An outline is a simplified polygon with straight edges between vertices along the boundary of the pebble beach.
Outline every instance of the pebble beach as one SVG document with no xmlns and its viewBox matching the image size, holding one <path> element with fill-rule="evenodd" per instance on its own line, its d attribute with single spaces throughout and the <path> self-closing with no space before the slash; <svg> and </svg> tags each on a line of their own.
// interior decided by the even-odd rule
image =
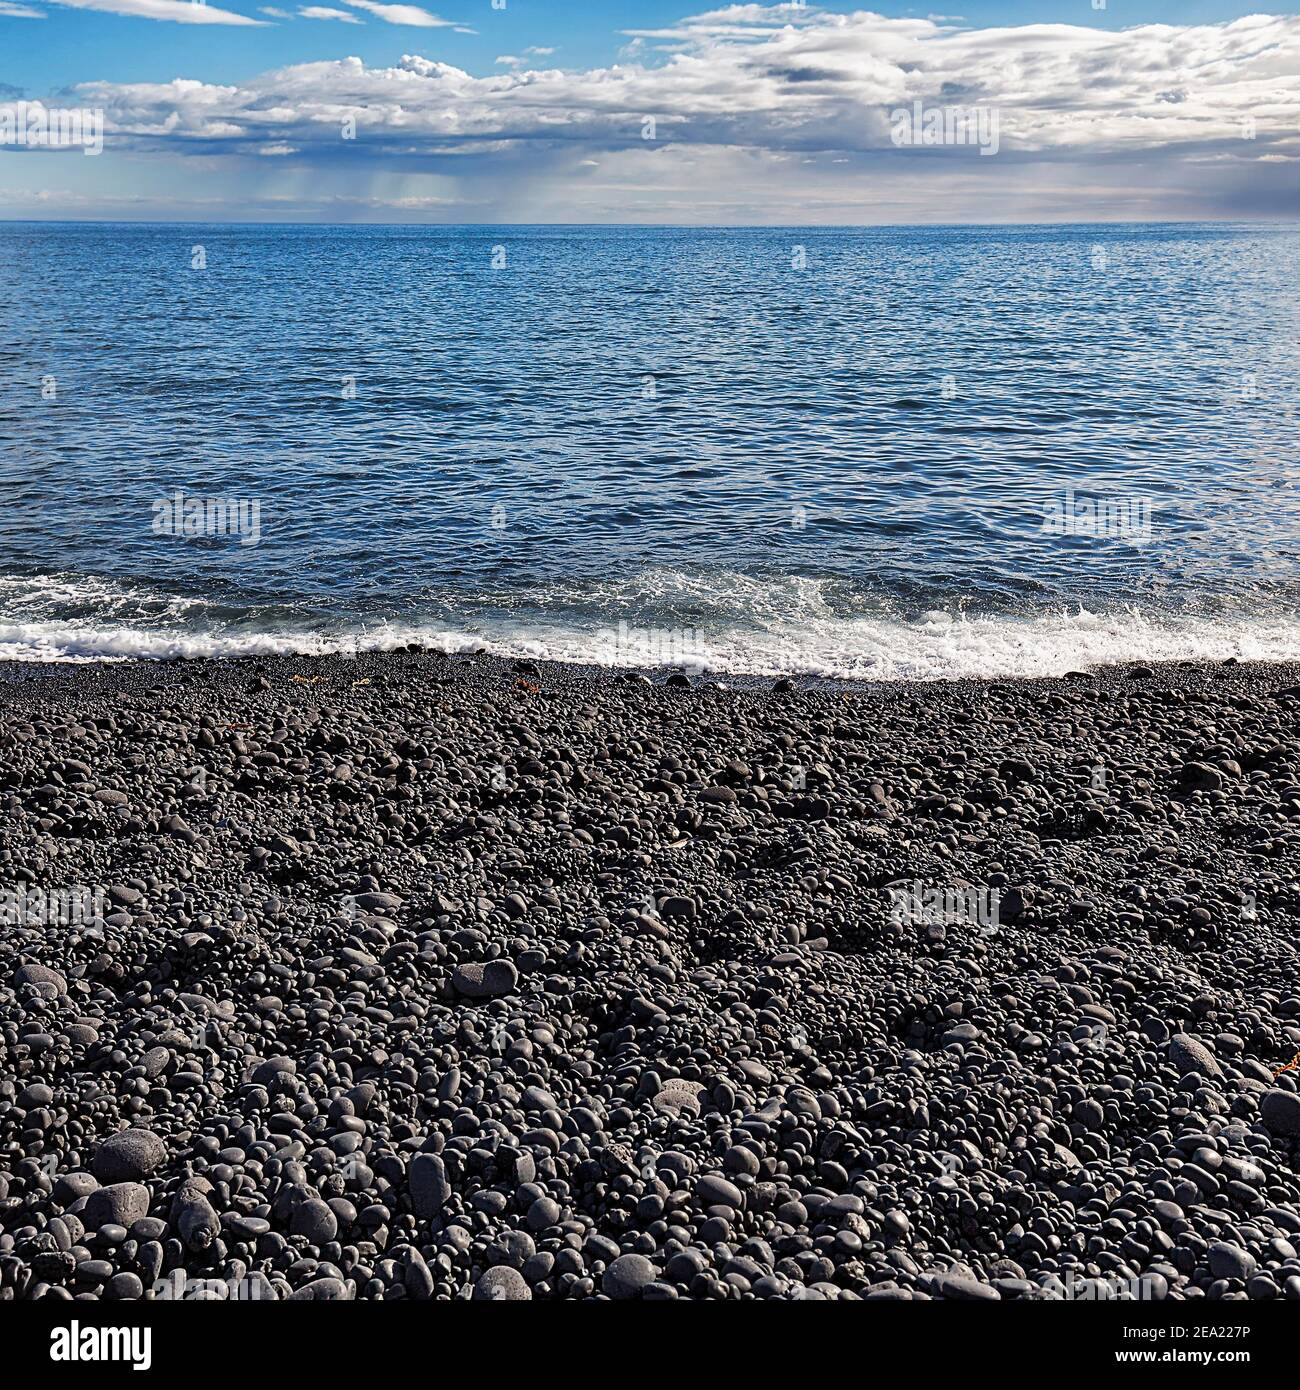
<svg viewBox="0 0 1300 1390">
<path fill-rule="evenodd" d="M 8 888 L 0 937 L 0 1300 L 222 1298 L 297 1300 L 1300 1300 L 1300 1003 L 1295 926 L 1300 910 L 1300 666 L 1243 664 L 1122 666 L 1046 680 L 866 684 L 629 673 L 415 650 L 367 656 L 7 667 L 0 675 L 0 879 Z"/>
</svg>

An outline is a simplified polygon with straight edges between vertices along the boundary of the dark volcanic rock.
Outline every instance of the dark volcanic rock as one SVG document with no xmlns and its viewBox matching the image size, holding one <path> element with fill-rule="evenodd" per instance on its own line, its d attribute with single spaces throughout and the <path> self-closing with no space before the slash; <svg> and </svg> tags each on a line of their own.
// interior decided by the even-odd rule
<svg viewBox="0 0 1300 1390">
<path fill-rule="evenodd" d="M 1183 1073 L 1194 1072 L 1210 1077 L 1217 1077 L 1222 1075 L 1221 1069 L 1210 1050 L 1198 1039 L 1187 1034 L 1176 1034 L 1170 1039 L 1169 1048 L 1170 1061 Z"/>
<path fill-rule="evenodd" d="M 628 1299 L 637 1297 L 656 1277 L 656 1269 L 645 1256 L 637 1254 L 625 1254 L 613 1261 L 603 1275 L 602 1288 L 612 1299 Z"/>
<path fill-rule="evenodd" d="M 414 1209 L 418 1216 L 425 1218 L 438 1214 L 451 1194 L 452 1189 L 447 1177 L 445 1164 L 437 1154 L 418 1154 L 412 1159 L 409 1175 L 409 1183 Z"/>
<path fill-rule="evenodd" d="M 532 1298 L 532 1292 L 522 1275 L 514 1268 L 498 1266 L 487 1270 L 475 1284 L 472 1297 L 477 1301 L 489 1300 L 498 1301 L 526 1301 Z"/>
<path fill-rule="evenodd" d="M 53 1298 L 227 1297 L 231 1286 L 293 1301 L 1003 1301 L 1143 1296 L 1157 1301 L 1300 1301 L 1300 991 L 1293 966 L 1300 877 L 1300 743 L 1294 725 L 1296 669 L 1246 665 L 1105 670 L 1062 680 L 915 684 L 618 679 L 573 668 L 403 651 L 382 655 L 10 670 L 0 694 L 0 881 L 41 895 L 76 883 L 102 890 L 103 914 L 53 931 L 37 920 L 4 923 L 0 953 L 0 1299 Z"/>
<path fill-rule="evenodd" d="M 84 1215 L 87 1230 L 97 1230 L 108 1224 L 129 1228 L 138 1220 L 147 1215 L 150 1203 L 149 1189 L 140 1183 L 123 1182 L 95 1189 L 86 1200 Z"/>
<path fill-rule="evenodd" d="M 130 1128 L 110 1137 L 100 1144 L 92 1161 L 92 1171 L 100 1183 L 141 1182 L 165 1161 L 167 1153 L 164 1141 L 151 1131 L 141 1128 Z"/>
<path fill-rule="evenodd" d="M 1270 1132 L 1277 1135 L 1300 1136 L 1300 1095 L 1291 1091 L 1271 1090 L 1263 1096 L 1260 1103 L 1261 1119 Z"/>
<path fill-rule="evenodd" d="M 59 995 L 67 995 L 67 979 L 59 972 L 43 965 L 30 963 L 20 966 L 13 974 L 12 979 L 15 986 L 32 985 L 51 985 Z"/>
<path fill-rule="evenodd" d="M 486 998 L 510 993 L 517 982 L 518 974 L 514 965 L 509 961 L 495 960 L 482 964 L 472 963 L 457 967 L 453 972 L 452 981 L 457 991 L 470 998 Z"/>
</svg>

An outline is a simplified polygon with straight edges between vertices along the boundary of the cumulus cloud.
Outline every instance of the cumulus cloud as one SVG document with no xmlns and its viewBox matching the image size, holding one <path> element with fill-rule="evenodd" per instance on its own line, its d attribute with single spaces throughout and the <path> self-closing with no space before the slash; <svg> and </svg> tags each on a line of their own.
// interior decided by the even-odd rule
<svg viewBox="0 0 1300 1390">
<path fill-rule="evenodd" d="M 523 56 L 509 55 L 498 56 L 495 60 L 496 64 L 516 69 L 526 66 L 528 58 L 545 57 L 552 55 L 556 50 L 551 47 L 541 47 L 533 46 L 523 50 Z"/>
<path fill-rule="evenodd" d="M 1258 140 L 1286 141 L 1300 117 L 1300 18 L 1253 17 L 1227 24 L 1192 26 L 1151 25 L 1115 32 L 1057 24 L 974 30 L 948 30 L 929 20 L 814 14 L 790 24 L 788 6 L 739 5 L 693 18 L 671 32 L 688 37 L 688 47 L 657 66 L 633 65 L 577 71 L 531 69 L 478 78 L 441 61 L 406 55 L 395 68 L 367 68 L 356 58 L 286 67 L 231 89 L 199 83 L 82 85 L 105 104 L 113 132 L 127 139 L 153 131 L 168 116 L 190 136 L 202 136 L 214 120 L 257 137 L 292 127 L 307 142 L 342 109 L 355 114 L 371 136 L 476 142 L 543 138 L 614 145 L 641 138 L 643 117 L 656 117 L 656 138 L 679 143 L 740 145 L 782 150 L 858 151 L 889 146 L 889 112 L 912 102 L 995 106 L 1001 114 L 1002 147 L 1023 154 L 1065 149 L 1099 152 L 1240 140 L 1242 118 L 1255 116 Z M 184 0 L 63 0 L 70 3 L 208 10 Z M 372 12 L 421 9 L 350 0 L 349 5 Z"/>
<path fill-rule="evenodd" d="M 1215 205 L 1213 166 L 1225 204 L 1264 169 L 1277 167 L 1271 197 L 1279 210 L 1299 210 L 1300 17 L 1255 16 L 1222 24 L 1138 26 L 1116 32 L 1059 23 L 977 29 L 931 19 L 832 14 L 786 5 L 741 4 L 697 14 L 665 29 L 628 32 L 640 45 L 635 60 L 576 72 L 502 59 L 509 71 L 478 77 L 439 60 L 409 54 L 391 67 L 367 67 L 358 57 L 288 66 L 230 86 L 178 79 L 167 83 L 83 83 L 76 90 L 84 102 L 105 108 L 109 148 L 237 157 L 291 149 L 293 162 L 397 169 L 460 178 L 479 195 L 489 181 L 590 179 L 592 168 L 625 180 L 665 208 L 693 196 L 701 206 L 717 192 L 699 185 L 700 160 L 713 180 L 754 175 L 760 164 L 774 203 L 809 196 L 804 165 L 818 173 L 817 197 L 829 208 L 891 207 L 892 187 L 929 188 L 933 205 L 944 207 L 944 187 L 997 191 L 1025 186 L 1019 166 L 1052 166 L 1066 203 L 1085 204 L 1094 185 L 1114 192 L 1127 179 L 1138 179 L 1141 208 L 1167 207 L 1171 216 Z M 892 113 L 916 104 L 994 109 L 1000 124 L 998 157 L 984 160 L 971 148 L 897 148 L 891 139 Z M 390 12 L 421 14 L 423 26 L 447 24 L 419 7 L 347 0 L 348 5 L 394 23 Z M 73 2 L 208 9 L 182 0 L 66 0 Z M 355 124 L 356 140 L 341 140 L 340 128 Z"/>
</svg>

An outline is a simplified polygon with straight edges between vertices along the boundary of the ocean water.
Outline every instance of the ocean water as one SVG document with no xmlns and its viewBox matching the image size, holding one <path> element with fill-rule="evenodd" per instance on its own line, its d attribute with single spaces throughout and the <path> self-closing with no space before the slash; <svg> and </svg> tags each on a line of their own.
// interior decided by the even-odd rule
<svg viewBox="0 0 1300 1390">
<path fill-rule="evenodd" d="M 1300 227 L 1220 224 L 749 230 L 0 224 L 0 657 L 38 660 L 350 649 L 412 642 L 609 664 L 872 676 L 1034 675 L 1129 659 L 1300 658 Z"/>
</svg>

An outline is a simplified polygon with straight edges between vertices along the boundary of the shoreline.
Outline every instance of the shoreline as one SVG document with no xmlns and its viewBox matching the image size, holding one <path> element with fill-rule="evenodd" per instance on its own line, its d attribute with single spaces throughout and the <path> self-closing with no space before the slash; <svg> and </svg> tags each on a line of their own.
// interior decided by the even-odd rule
<svg viewBox="0 0 1300 1390">
<path fill-rule="evenodd" d="M 1159 660 L 1122 659 L 1053 675 L 1004 674 L 901 677 L 867 677 L 796 672 L 786 674 L 738 672 L 668 665 L 617 666 L 478 650 L 452 650 L 412 643 L 399 646 L 348 651 L 106 657 L 79 659 L 0 659 L 0 689 L 58 673 L 118 672 L 125 687 L 144 674 L 181 670 L 191 673 L 247 672 L 321 675 L 321 668 L 348 669 L 355 666 L 425 663 L 448 674 L 462 673 L 487 678 L 530 668 L 561 686 L 579 681 L 616 684 L 633 680 L 666 686 L 671 678 L 685 677 L 691 690 L 715 688 L 753 693 L 772 692 L 774 685 L 789 682 L 797 690 L 916 688 L 1074 686 L 1078 681 L 1128 682 L 1135 671 L 1150 673 L 1137 679 L 1182 679 L 1189 674 L 1231 673 L 1265 683 L 1276 677 L 1285 685 L 1300 679 L 1300 659 L 1259 660 L 1243 658 Z"/>
<path fill-rule="evenodd" d="M 417 652 L 453 658 L 473 656 L 604 671 L 683 669 L 698 679 L 779 678 L 856 681 L 1054 678 L 1074 668 L 1099 671 L 1131 665 L 1300 663 L 1300 616 L 1289 610 L 1192 613 L 1070 604 L 1014 614 L 943 608 L 897 612 L 827 607 L 821 582 L 792 578 L 761 614 L 755 612 L 753 587 L 741 576 L 723 577 L 713 588 L 694 593 L 699 611 L 677 612 L 669 605 L 653 617 L 640 607 L 644 580 L 629 581 L 615 596 L 635 618 L 582 613 L 565 601 L 554 607 L 544 595 L 533 608 L 506 616 L 487 607 L 480 611 L 379 621 L 288 621 L 144 626 L 124 618 L 114 624 L 52 619 L 38 585 L 10 596 L 21 612 L 25 597 L 32 607 L 25 621 L 0 624 L 0 666 L 277 659 L 352 659 Z M 93 603 L 142 603 L 150 593 L 124 584 L 106 594 L 85 593 Z M 683 572 L 674 579 L 688 585 L 695 581 Z"/>
<path fill-rule="evenodd" d="M 0 890 L 102 887 L 109 911 L 92 923 L 9 921 L 0 934 L 0 1174 L 0 1274 L 9 1296 L 138 1298 L 162 1282 L 251 1280 L 262 1299 L 1044 1299 L 1122 1285 L 1152 1299 L 1300 1299 L 1300 1092 L 1283 1066 L 1300 1050 L 1300 664 L 1125 666 L 1070 677 L 897 682 L 679 677 L 427 652 L 0 667 Z"/>
</svg>

